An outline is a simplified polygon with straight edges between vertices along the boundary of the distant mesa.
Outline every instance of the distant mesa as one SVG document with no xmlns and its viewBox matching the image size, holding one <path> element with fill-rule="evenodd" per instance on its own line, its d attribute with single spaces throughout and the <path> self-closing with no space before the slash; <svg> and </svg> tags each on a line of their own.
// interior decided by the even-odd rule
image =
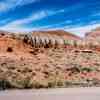
<svg viewBox="0 0 100 100">
<path fill-rule="evenodd" d="M 85 37 L 82 38 L 76 35 L 66 31 L 62 30 L 51 30 L 39 31 L 23 32 L 16 32 L 18 33 L 4 31 L 0 31 L 0 38 L 2 38 L 2 39 L 0 40 L 7 39 L 15 39 L 17 41 L 21 40 L 22 41 L 27 44 L 33 47 L 56 47 L 58 46 L 59 47 L 68 45 L 67 46 L 71 45 L 70 46 L 82 47 L 80 48 L 85 47 L 90 47 L 90 45 L 93 47 L 100 46 L 100 27 L 99 27 L 93 30 L 91 30 L 91 32 L 86 33 Z M 5 37 L 3 38 L 1 37 Z"/>
<path fill-rule="evenodd" d="M 84 38 L 85 43 L 92 47 L 94 46 L 94 47 L 98 48 L 99 52 L 100 50 L 100 27 L 96 27 L 98 28 L 94 29 L 87 33 L 86 34 Z"/>
<path fill-rule="evenodd" d="M 48 31 L 39 31 L 25 32 L 14 33 L 5 31 L 0 31 L 0 36 L 4 36 L 9 38 L 18 39 L 18 40 L 20 39 L 29 44 L 31 44 L 31 46 L 39 47 L 43 46 L 47 46 L 48 48 L 48 45 L 53 46 L 61 45 L 65 45 L 65 43 L 69 44 L 74 45 L 74 42 L 76 42 L 80 40 L 81 40 L 81 38 L 69 32 L 67 32 L 63 30 L 52 30 Z"/>
<path fill-rule="evenodd" d="M 26 33 L 24 34 L 28 33 L 27 34 L 31 33 L 33 35 L 38 35 L 36 36 L 40 35 L 51 36 L 57 36 L 69 39 L 76 40 L 80 40 L 82 38 L 72 33 L 62 30 L 50 30 L 48 31 L 39 31 L 25 32 L 17 32 L 18 33 Z M 3 34 L 10 34 L 15 33 L 15 32 L 11 32 L 0 30 L 0 35 Z"/>
<path fill-rule="evenodd" d="M 96 38 L 96 37 L 100 36 L 100 27 L 96 27 L 98 28 L 91 30 L 91 32 L 86 33 L 85 37 L 92 37 Z"/>
<path fill-rule="evenodd" d="M 54 36 L 58 36 L 69 40 L 71 39 L 72 40 L 81 40 L 81 38 L 80 37 L 73 34 L 69 32 L 62 30 L 51 30 L 49 31 L 33 31 L 32 34 L 35 35 L 33 34 L 42 35 Z"/>
</svg>

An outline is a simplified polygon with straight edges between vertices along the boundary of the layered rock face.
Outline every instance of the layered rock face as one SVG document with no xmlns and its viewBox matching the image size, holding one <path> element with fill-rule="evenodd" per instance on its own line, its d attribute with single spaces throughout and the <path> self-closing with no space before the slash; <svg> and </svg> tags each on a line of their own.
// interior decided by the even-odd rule
<svg viewBox="0 0 100 100">
<path fill-rule="evenodd" d="M 99 27 L 95 29 L 88 33 L 86 33 L 85 37 L 85 41 L 87 41 L 87 42 L 92 44 L 93 45 L 100 46 L 100 28 Z"/>
<path fill-rule="evenodd" d="M 40 46 L 38 47 L 43 46 L 48 46 L 46 45 L 51 46 L 49 47 L 60 45 L 58 46 L 62 45 L 66 45 L 64 44 L 67 43 L 74 45 L 74 42 L 77 42 L 81 40 L 82 39 L 77 36 L 70 33 L 66 32 L 62 30 L 57 30 L 55 31 L 35 31 L 27 34 L 26 36 L 26 40 L 30 40 L 28 42 L 32 44 L 34 46 Z"/>
<path fill-rule="evenodd" d="M 100 27 L 97 28 L 93 30 L 90 30 L 92 31 L 88 33 L 87 32 L 86 37 L 90 37 L 97 38 L 99 36 L 100 38 Z"/>
</svg>

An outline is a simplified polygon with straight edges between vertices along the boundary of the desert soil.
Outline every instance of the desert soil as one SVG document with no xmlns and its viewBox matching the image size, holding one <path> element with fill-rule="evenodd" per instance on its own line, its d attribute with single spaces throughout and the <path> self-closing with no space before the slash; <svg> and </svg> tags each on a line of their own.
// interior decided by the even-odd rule
<svg viewBox="0 0 100 100">
<path fill-rule="evenodd" d="M 32 48 L 31 46 L 24 43 L 22 42 L 24 41 L 13 39 L 15 38 L 7 38 L 3 37 L 1 38 L 0 39 L 0 87 L 1 89 L 10 88 L 17 88 L 21 89 L 26 88 L 47 88 L 66 87 L 75 87 L 95 86 L 100 86 L 100 52 L 91 50 L 80 50 L 76 48 L 69 49 L 67 48 Z"/>
</svg>

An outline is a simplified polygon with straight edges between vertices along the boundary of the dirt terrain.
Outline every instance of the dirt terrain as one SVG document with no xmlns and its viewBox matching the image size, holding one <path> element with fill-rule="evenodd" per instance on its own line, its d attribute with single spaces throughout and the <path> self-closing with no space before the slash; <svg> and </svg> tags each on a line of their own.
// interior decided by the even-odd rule
<svg viewBox="0 0 100 100">
<path fill-rule="evenodd" d="M 100 86 L 100 52 L 95 50 L 84 48 L 86 49 L 82 49 L 78 47 L 72 46 L 65 46 L 65 45 L 61 48 L 54 48 L 56 47 L 48 48 L 41 47 L 39 48 L 35 48 L 28 44 L 22 39 L 16 38 L 14 36 L 7 34 L 6 35 L 2 34 L 0 36 L 0 87 L 1 89 L 10 88 L 20 88 L 18 89 L 27 88 L 45 88 L 64 87 L 73 87 L 80 86 L 84 87 L 89 86 Z"/>
</svg>

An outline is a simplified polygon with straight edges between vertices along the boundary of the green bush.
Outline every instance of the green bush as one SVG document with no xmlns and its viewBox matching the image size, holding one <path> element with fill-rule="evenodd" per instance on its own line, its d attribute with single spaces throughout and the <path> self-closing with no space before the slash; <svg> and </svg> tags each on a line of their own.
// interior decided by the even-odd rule
<svg viewBox="0 0 100 100">
<path fill-rule="evenodd" d="M 85 72 L 83 71 L 88 72 L 94 71 L 94 69 L 89 67 L 85 67 L 80 69 L 82 70 L 80 71 Z"/>
<path fill-rule="evenodd" d="M 13 86 L 11 86 L 10 82 L 6 80 L 0 80 L 0 90 L 8 89 L 9 88 L 13 88 Z"/>
<path fill-rule="evenodd" d="M 56 82 L 56 84 L 59 88 L 60 87 L 64 86 L 64 82 L 60 80 Z"/>
<path fill-rule="evenodd" d="M 69 41 L 68 40 L 64 40 L 64 45 L 70 45 Z"/>
<path fill-rule="evenodd" d="M 56 86 L 56 82 L 50 81 L 52 82 L 48 82 L 48 88 L 54 88 Z"/>
</svg>

